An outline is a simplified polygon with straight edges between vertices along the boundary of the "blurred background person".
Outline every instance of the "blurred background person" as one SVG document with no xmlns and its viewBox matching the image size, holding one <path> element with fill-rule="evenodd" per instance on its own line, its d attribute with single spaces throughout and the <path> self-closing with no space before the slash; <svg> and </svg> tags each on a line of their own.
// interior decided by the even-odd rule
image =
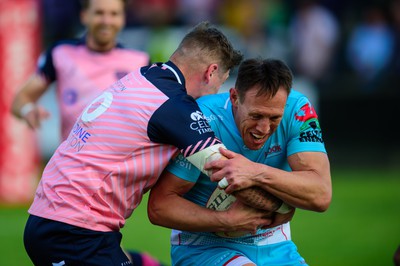
<svg viewBox="0 0 400 266">
<path fill-rule="evenodd" d="M 77 117 L 90 100 L 108 86 L 134 69 L 149 63 L 149 56 L 146 52 L 122 48 L 117 42 L 118 33 L 122 30 L 125 22 L 125 0 L 82 0 L 81 22 L 86 28 L 85 35 L 80 39 L 58 41 L 48 49 L 39 60 L 37 70 L 22 87 L 15 97 L 12 107 L 12 111 L 14 115 L 26 121 L 29 126 L 34 129 L 39 127 L 41 120 L 48 117 L 49 113 L 36 103 L 54 81 L 56 83 L 57 97 L 61 118 L 61 140 L 65 140 Z"/>
<path fill-rule="evenodd" d="M 347 62 L 361 84 L 360 92 L 365 93 L 370 93 L 378 89 L 377 83 L 383 78 L 382 74 L 388 70 L 391 61 L 394 54 L 395 37 L 388 20 L 388 16 L 382 6 L 373 3 L 362 7 L 361 19 L 351 31 L 346 47 L 346 56 Z"/>
<path fill-rule="evenodd" d="M 178 19 L 181 24 L 185 25 L 192 26 L 196 24 L 200 21 L 208 21 L 216 23 L 216 18 L 219 7 L 222 1 L 208 0 L 178 0 L 177 11 Z"/>
<path fill-rule="evenodd" d="M 295 8 L 293 16 L 288 26 L 288 34 L 291 50 L 291 64 L 297 78 L 294 82 L 298 85 L 298 89 L 309 97 L 314 104 L 317 111 L 319 108 L 319 98 L 320 90 L 324 89 L 322 82 L 332 72 L 333 60 L 336 54 L 339 37 L 339 25 L 337 20 L 331 11 L 320 4 L 318 0 L 297 0 L 295 3 Z"/>
<path fill-rule="evenodd" d="M 301 75 L 310 80 L 317 83 L 330 71 L 332 66 L 331 62 L 336 54 L 339 37 L 339 25 L 337 19 L 330 10 L 319 4 L 318 0 L 297 0 L 293 18 L 290 22 L 288 30 L 289 38 L 292 48 L 292 57 L 293 65 L 298 75 Z"/>
</svg>

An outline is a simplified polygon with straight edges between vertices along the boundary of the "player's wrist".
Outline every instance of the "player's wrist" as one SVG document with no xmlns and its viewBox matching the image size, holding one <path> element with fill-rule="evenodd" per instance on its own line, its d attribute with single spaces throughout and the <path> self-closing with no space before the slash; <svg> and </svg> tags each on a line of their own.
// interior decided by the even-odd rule
<svg viewBox="0 0 400 266">
<path fill-rule="evenodd" d="M 29 103 L 24 104 L 21 108 L 19 112 L 19 114 L 21 118 L 25 118 L 27 114 L 34 110 L 36 107 L 37 106 L 33 103 L 31 102 L 27 102 Z"/>
<path fill-rule="evenodd" d="M 222 157 L 219 151 L 219 148 L 227 148 L 221 142 L 220 144 L 216 144 L 212 146 L 206 148 L 187 157 L 186 158 L 187 160 L 195 166 L 206 175 L 209 176 L 212 174 L 212 171 L 204 169 L 204 165 L 212 161 L 220 159 Z"/>
</svg>

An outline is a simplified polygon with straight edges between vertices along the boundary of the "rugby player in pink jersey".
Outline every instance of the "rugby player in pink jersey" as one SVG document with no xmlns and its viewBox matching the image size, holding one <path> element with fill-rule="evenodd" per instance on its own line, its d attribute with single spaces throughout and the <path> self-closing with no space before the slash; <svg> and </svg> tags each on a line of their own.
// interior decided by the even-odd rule
<svg viewBox="0 0 400 266">
<path fill-rule="evenodd" d="M 180 152 L 192 163 L 206 173 L 204 163 L 219 157 L 219 148 L 225 147 L 215 135 L 199 108 L 195 99 L 204 95 L 216 93 L 222 84 L 228 78 L 230 71 L 242 61 L 242 54 L 236 50 L 222 32 L 207 22 L 202 22 L 186 34 L 168 62 L 157 63 L 136 69 L 111 85 L 89 103 L 77 118 L 70 133 L 57 149 L 45 168 L 29 211 L 30 215 L 26 224 L 24 235 L 25 249 L 35 265 L 130 265 L 131 263 L 120 246 L 122 236 L 120 230 L 142 200 L 143 195 L 154 185 L 170 159 Z M 247 229 L 252 230 L 270 223 L 269 219 L 264 218 L 264 213 L 241 209 L 243 220 L 249 224 Z M 226 225 L 241 222 L 227 217 Z"/>
<path fill-rule="evenodd" d="M 81 2 L 82 7 L 81 16 L 81 22 L 86 28 L 85 36 L 80 39 L 62 40 L 55 43 L 39 58 L 37 70 L 22 87 L 16 96 L 12 108 L 13 114 L 25 120 L 31 128 L 39 128 L 41 120 L 48 117 L 49 113 L 42 107 L 36 104 L 37 100 L 49 89 L 49 85 L 56 81 L 57 100 L 61 118 L 61 141 L 66 139 L 76 119 L 87 104 L 106 87 L 138 67 L 146 65 L 151 61 L 147 52 L 125 48 L 117 42 L 117 37 L 125 24 L 125 10 L 126 0 L 86 0 Z"/>
</svg>

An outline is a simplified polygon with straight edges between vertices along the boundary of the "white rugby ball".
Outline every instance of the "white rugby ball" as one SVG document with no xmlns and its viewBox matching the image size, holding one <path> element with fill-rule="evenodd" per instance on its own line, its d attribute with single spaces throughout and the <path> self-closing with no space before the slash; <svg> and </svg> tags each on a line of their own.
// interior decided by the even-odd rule
<svg viewBox="0 0 400 266">
<path fill-rule="evenodd" d="M 212 194 L 209 199 L 206 205 L 207 208 L 219 211 L 223 211 L 228 209 L 236 200 L 236 199 L 237 198 L 230 194 L 226 194 L 224 190 L 217 187 Z M 215 234 L 219 236 L 224 237 L 231 238 L 240 237 L 244 235 L 249 234 L 249 232 L 245 231 L 234 231 L 232 232 L 216 232 Z"/>
</svg>

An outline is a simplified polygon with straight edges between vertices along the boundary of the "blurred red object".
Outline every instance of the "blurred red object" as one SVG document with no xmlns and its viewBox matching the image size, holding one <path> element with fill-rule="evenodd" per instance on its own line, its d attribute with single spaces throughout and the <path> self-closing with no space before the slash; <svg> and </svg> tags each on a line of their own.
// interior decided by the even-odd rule
<svg viewBox="0 0 400 266">
<path fill-rule="evenodd" d="M 42 37 L 41 32 L 41 26 L 39 0 L 15 0 L 11 1 L 0 1 L 0 122 L 0 203 L 7 203 L 18 204 L 31 202 L 36 188 L 40 166 L 40 154 L 35 133 L 31 130 L 22 122 L 13 117 L 10 110 L 12 100 L 17 90 L 32 72 L 35 68 L 36 62 L 41 48 L 40 46 Z"/>
</svg>

